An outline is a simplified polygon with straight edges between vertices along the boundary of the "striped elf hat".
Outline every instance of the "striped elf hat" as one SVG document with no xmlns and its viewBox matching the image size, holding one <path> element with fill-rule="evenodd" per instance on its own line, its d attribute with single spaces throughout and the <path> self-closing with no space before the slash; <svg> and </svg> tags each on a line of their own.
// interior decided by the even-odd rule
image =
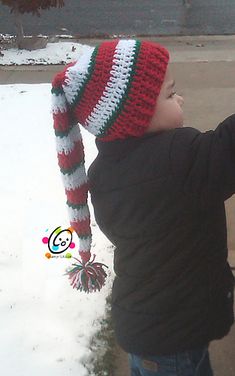
<svg viewBox="0 0 235 376">
<path fill-rule="evenodd" d="M 75 258 L 76 262 L 71 269 L 66 271 L 71 281 L 71 285 L 81 291 L 92 292 L 101 289 L 105 282 L 106 274 L 103 268 L 104 264 L 94 262 L 95 254 L 91 260 L 91 240 L 90 215 L 87 200 L 89 184 L 84 165 L 84 148 L 79 125 L 81 125 L 100 140 L 105 142 L 132 137 L 141 137 L 145 132 L 153 115 L 159 93 L 162 85 L 169 60 L 169 53 L 166 48 L 157 43 L 130 39 L 124 40 L 117 39 L 103 42 L 93 48 L 88 49 L 78 60 L 69 64 L 52 79 L 52 109 L 58 161 L 65 190 L 70 223 L 80 239 L 79 253 L 81 260 Z"/>
</svg>

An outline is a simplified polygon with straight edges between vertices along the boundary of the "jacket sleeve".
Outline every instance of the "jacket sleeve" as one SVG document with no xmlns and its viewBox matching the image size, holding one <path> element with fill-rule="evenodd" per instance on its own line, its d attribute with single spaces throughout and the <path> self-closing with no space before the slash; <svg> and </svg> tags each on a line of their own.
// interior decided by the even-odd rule
<svg viewBox="0 0 235 376">
<path fill-rule="evenodd" d="M 210 130 L 205 132 L 201 132 L 195 128 L 187 127 L 179 128 L 175 129 L 172 140 L 170 151 L 170 162 L 172 172 L 186 194 L 205 195 L 211 195 L 224 201 L 230 197 L 235 193 L 235 113 L 220 123 L 215 130 Z"/>
</svg>

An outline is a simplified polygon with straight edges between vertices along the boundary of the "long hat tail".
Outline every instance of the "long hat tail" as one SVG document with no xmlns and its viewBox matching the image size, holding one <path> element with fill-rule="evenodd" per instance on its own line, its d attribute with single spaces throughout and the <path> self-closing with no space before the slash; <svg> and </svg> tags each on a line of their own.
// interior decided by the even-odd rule
<svg viewBox="0 0 235 376">
<path fill-rule="evenodd" d="M 52 96 L 52 112 L 58 162 L 60 168 L 62 180 L 64 185 L 67 198 L 67 205 L 70 223 L 71 227 L 76 231 L 80 241 L 79 253 L 82 261 L 76 259 L 80 264 L 72 264 L 76 266 L 66 272 L 71 280 L 71 285 L 81 291 L 90 292 L 100 290 L 105 281 L 106 274 L 101 265 L 108 266 L 98 263 L 93 263 L 95 255 L 90 263 L 91 254 L 90 251 L 92 239 L 90 224 L 90 214 L 87 202 L 89 184 L 85 168 L 85 164 L 84 147 L 80 128 L 66 98 L 63 86 L 66 68 L 56 75 L 53 80 L 51 92 Z"/>
</svg>

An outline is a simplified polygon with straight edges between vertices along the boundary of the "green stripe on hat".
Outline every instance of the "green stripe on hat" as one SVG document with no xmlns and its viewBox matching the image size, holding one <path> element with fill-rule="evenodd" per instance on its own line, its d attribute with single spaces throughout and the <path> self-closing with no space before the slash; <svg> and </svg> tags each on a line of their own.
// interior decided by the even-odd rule
<svg viewBox="0 0 235 376">
<path fill-rule="evenodd" d="M 68 169 L 67 169 L 60 167 L 60 169 L 61 173 L 65 175 L 66 174 L 70 175 L 70 174 L 74 173 L 76 169 L 82 165 L 84 165 L 85 162 L 84 159 L 80 162 L 75 164 L 72 168 Z"/>
<path fill-rule="evenodd" d="M 60 94 L 64 94 L 63 88 L 59 87 L 55 88 L 57 87 L 53 87 L 51 90 L 51 93 L 56 95 L 57 96 L 62 95 Z"/>
<path fill-rule="evenodd" d="M 120 101 L 120 104 L 107 121 L 103 128 L 101 129 L 99 133 L 96 137 L 99 137 L 105 135 L 106 131 L 110 128 L 111 124 L 112 126 L 122 111 L 125 103 L 128 98 L 128 96 L 132 81 L 135 74 L 135 70 L 141 44 L 140 40 L 136 40 L 135 53 L 133 61 L 132 68 L 129 80 L 125 93 Z"/>
<path fill-rule="evenodd" d="M 74 204 L 70 202 L 67 200 L 66 204 L 70 207 L 74 209 L 80 209 L 88 205 L 86 204 L 88 203 L 80 204 Z"/>
<path fill-rule="evenodd" d="M 86 87 L 86 86 L 90 80 L 93 72 L 94 71 L 95 61 L 96 56 L 98 52 L 98 47 L 100 46 L 96 46 L 91 56 L 89 65 L 88 66 L 88 72 L 86 77 L 80 89 L 79 89 L 73 102 L 70 103 L 71 108 L 75 107 L 82 96 Z"/>
<path fill-rule="evenodd" d="M 59 138 L 66 137 L 67 137 L 75 124 L 76 126 L 78 122 L 74 119 L 76 121 L 74 122 L 71 121 L 69 124 L 69 128 L 64 131 L 59 131 L 54 128 L 54 132 L 56 136 L 57 137 L 61 137 Z"/>
</svg>

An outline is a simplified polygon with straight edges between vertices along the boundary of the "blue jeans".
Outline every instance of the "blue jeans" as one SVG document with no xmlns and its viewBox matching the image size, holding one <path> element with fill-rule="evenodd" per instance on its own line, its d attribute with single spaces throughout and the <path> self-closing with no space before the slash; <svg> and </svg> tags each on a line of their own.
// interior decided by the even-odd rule
<svg viewBox="0 0 235 376">
<path fill-rule="evenodd" d="M 166 356 L 137 356 L 137 355 L 128 353 L 128 359 L 131 371 L 130 376 L 198 376 L 213 376 L 213 372 L 211 367 L 208 349 L 208 346 L 188 351 L 180 352 L 172 355 Z"/>
</svg>

